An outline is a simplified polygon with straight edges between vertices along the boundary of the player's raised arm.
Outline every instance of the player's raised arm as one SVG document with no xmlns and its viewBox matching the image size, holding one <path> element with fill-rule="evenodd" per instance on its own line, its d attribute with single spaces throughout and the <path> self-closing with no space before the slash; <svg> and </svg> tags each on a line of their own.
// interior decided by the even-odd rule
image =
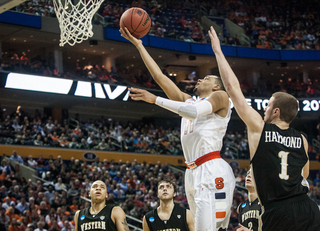
<svg viewBox="0 0 320 231">
<path fill-rule="evenodd" d="M 112 210 L 112 212 L 111 217 L 115 224 L 118 231 L 129 231 L 129 228 L 126 220 L 126 216 L 122 208 L 118 207 L 114 207 Z"/>
<path fill-rule="evenodd" d="M 218 65 L 221 78 L 224 84 L 225 88 L 231 99 L 237 112 L 241 118 L 248 127 L 248 130 L 255 132 L 261 132 L 263 128 L 264 123 L 262 118 L 259 113 L 250 107 L 249 107 L 241 90 L 240 85 L 238 80 L 227 61 L 221 49 L 220 42 L 215 31 L 212 26 L 208 32 L 210 37 L 213 51 L 214 51 Z"/>
<path fill-rule="evenodd" d="M 305 180 L 306 179 L 307 179 L 309 175 L 309 168 L 310 162 L 309 164 L 308 148 L 308 142 L 305 136 L 303 135 L 302 134 L 304 147 L 307 157 L 308 157 L 308 161 L 307 162 L 303 168 L 303 172 L 302 174 Z"/>
<path fill-rule="evenodd" d="M 177 101 L 183 101 L 183 102 L 187 99 L 191 97 L 191 96 L 183 92 L 177 87 L 175 83 L 171 81 L 168 77 L 163 74 L 161 70 L 157 64 L 149 54 L 143 45 L 141 40 L 136 38 L 131 35 L 127 28 L 124 29 L 124 31 L 121 27 L 120 30 L 121 36 L 125 38 L 131 42 L 138 50 L 145 64 L 153 78 L 166 94 L 167 95 L 169 99 Z"/>
</svg>

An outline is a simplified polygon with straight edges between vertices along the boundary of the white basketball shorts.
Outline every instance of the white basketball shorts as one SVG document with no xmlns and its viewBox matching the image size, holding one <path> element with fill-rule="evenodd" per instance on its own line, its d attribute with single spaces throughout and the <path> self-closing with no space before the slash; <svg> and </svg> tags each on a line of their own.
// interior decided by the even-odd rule
<svg viewBox="0 0 320 231">
<path fill-rule="evenodd" d="M 196 168 L 186 170 L 185 179 L 185 188 L 188 201 L 195 223 L 195 231 L 215 231 L 221 228 L 227 228 L 228 226 L 231 213 L 231 208 L 233 201 L 233 196 L 235 185 L 235 178 L 232 169 L 228 163 L 221 158 L 217 158 L 206 162 Z"/>
</svg>

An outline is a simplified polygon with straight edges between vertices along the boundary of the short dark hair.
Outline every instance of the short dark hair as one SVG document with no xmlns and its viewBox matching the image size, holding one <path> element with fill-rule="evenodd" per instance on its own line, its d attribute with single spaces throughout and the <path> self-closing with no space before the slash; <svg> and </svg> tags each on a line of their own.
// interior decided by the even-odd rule
<svg viewBox="0 0 320 231">
<path fill-rule="evenodd" d="M 222 79 L 220 77 L 216 76 L 215 79 L 215 83 L 219 85 L 220 85 L 220 90 L 226 91 L 225 90 L 225 89 Z"/>
<path fill-rule="evenodd" d="M 214 78 L 215 84 L 221 85 L 220 86 L 220 90 L 226 91 L 225 90 L 225 88 L 222 80 L 221 77 L 214 75 L 208 75 L 204 77 L 210 77 Z"/>
<path fill-rule="evenodd" d="M 164 180 L 160 180 L 157 185 L 157 190 L 158 192 L 159 185 L 163 182 L 164 182 L 168 183 L 172 185 L 174 189 L 174 193 L 178 192 L 177 191 L 177 188 L 175 183 L 173 181 L 166 179 L 162 179 Z"/>
<path fill-rule="evenodd" d="M 297 99 L 293 96 L 287 93 L 283 92 L 276 92 L 271 96 L 275 98 L 274 99 L 273 109 L 278 108 L 280 109 L 280 119 L 288 123 L 292 123 L 291 122 L 296 116 L 298 112 L 298 107 L 299 107 Z"/>
</svg>

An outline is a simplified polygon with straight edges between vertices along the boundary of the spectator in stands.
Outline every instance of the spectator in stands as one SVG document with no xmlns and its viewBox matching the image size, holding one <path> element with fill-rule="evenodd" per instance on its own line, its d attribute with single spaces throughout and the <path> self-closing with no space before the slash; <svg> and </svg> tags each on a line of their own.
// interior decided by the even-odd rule
<svg viewBox="0 0 320 231">
<path fill-rule="evenodd" d="M 45 223 L 40 221 L 38 222 L 37 223 L 37 228 L 33 231 L 46 231 L 48 230 L 44 229 Z"/>
<path fill-rule="evenodd" d="M 105 139 L 101 139 L 101 142 L 96 146 L 93 148 L 95 149 L 103 151 L 108 151 L 109 150 L 109 146 L 105 141 Z"/>
<path fill-rule="evenodd" d="M 68 221 L 68 219 L 67 215 L 63 214 L 65 215 L 62 215 L 62 219 L 58 222 L 58 226 L 62 229 L 64 226 L 65 228 L 65 222 L 68 222 L 71 228 L 72 227 L 74 226 L 71 224 L 72 223 Z"/>
<path fill-rule="evenodd" d="M 314 185 L 317 185 L 318 182 L 320 185 L 320 181 L 319 172 L 318 174 L 317 172 L 316 177 L 313 182 Z"/>
<path fill-rule="evenodd" d="M 7 197 L 7 195 L 8 195 L 6 186 L 2 185 L 1 187 L 0 194 L 0 204 L 2 202 L 5 197 Z M 2 204 L 0 207 L 1 209 Z"/>
<path fill-rule="evenodd" d="M 27 229 L 28 225 L 29 223 L 30 225 L 28 218 L 25 216 L 23 216 L 21 220 L 20 231 L 25 231 Z"/>
<path fill-rule="evenodd" d="M 16 118 L 13 122 L 12 127 L 12 129 L 16 132 L 20 131 L 22 128 L 18 123 L 18 121 Z"/>
<path fill-rule="evenodd" d="M 53 220 L 51 224 L 51 226 L 48 231 L 60 231 L 60 229 L 58 225 L 58 222 L 55 220 Z"/>
<path fill-rule="evenodd" d="M 10 208 L 10 204 L 11 200 L 10 197 L 7 196 L 4 200 L 4 203 L 2 204 L 2 208 L 5 208 L 5 210 L 8 210 L 9 206 Z"/>
<path fill-rule="evenodd" d="M 144 196 L 144 202 L 149 203 L 150 203 L 153 198 L 154 198 L 153 194 L 155 193 L 150 189 L 147 195 Z"/>
<path fill-rule="evenodd" d="M 67 220 L 65 221 L 64 222 L 64 227 L 60 230 L 63 231 L 67 231 L 71 230 L 70 222 Z"/>
<path fill-rule="evenodd" d="M 59 142 L 60 147 L 67 148 L 71 147 L 70 146 L 70 142 L 67 140 L 67 136 L 64 135 L 64 137 L 63 135 L 61 139 L 60 137 L 60 144 Z"/>
<path fill-rule="evenodd" d="M 38 208 L 37 213 L 41 216 L 45 216 L 49 214 L 49 209 L 48 211 L 47 205 L 45 201 L 41 201 L 40 203 L 39 210 Z"/>
<path fill-rule="evenodd" d="M 45 198 L 46 196 L 51 204 L 52 203 L 54 199 L 55 193 L 53 185 L 52 186 L 51 184 L 47 186 L 47 191 L 45 191 L 44 196 L 45 194 Z"/>
<path fill-rule="evenodd" d="M 21 220 L 21 217 L 19 215 L 15 214 L 15 210 L 14 207 L 11 206 L 7 209 L 6 214 L 10 219 L 10 223 L 12 223 L 13 219 L 15 219 L 19 221 Z M 13 200 L 12 202 L 14 203 Z"/>
<path fill-rule="evenodd" d="M 28 158 L 28 162 L 27 160 L 28 166 L 29 166 L 35 169 L 36 168 L 38 163 L 33 159 L 32 155 L 29 155 Z"/>
<path fill-rule="evenodd" d="M 28 209 L 29 205 L 28 201 L 27 203 L 25 197 L 22 197 L 20 202 L 17 204 L 16 209 L 18 209 L 22 215 L 27 209 Z"/>
<path fill-rule="evenodd" d="M 72 205 L 70 207 L 71 212 L 73 212 L 73 214 L 77 213 L 75 212 L 79 210 L 78 201 L 76 198 L 73 198 L 72 201 Z"/>
<path fill-rule="evenodd" d="M 4 168 L 6 170 L 7 174 L 10 174 L 11 172 L 11 167 L 8 163 L 9 160 L 3 159 L 1 162 L 0 170 L 1 172 Z"/>
<path fill-rule="evenodd" d="M 18 223 L 16 218 L 12 218 L 11 223 L 9 226 L 8 231 L 20 231 L 20 225 Z"/>
<path fill-rule="evenodd" d="M 10 218 L 7 214 L 6 216 L 6 209 L 4 207 L 0 207 L 0 226 L 1 230 L 7 230 L 10 224 Z M 2 223 L 2 227 L 1 225 Z"/>
<path fill-rule="evenodd" d="M 11 157 L 10 158 L 11 161 L 15 161 L 18 162 L 23 165 L 24 163 L 22 158 L 20 158 L 22 157 L 16 154 L 18 153 L 14 150 L 12 153 Z"/>
<path fill-rule="evenodd" d="M 57 191 L 66 190 L 66 187 L 64 183 L 62 183 L 62 179 L 63 178 L 59 177 L 56 184 L 55 185 L 55 190 Z"/>
<path fill-rule="evenodd" d="M 125 194 L 124 190 L 121 189 L 120 184 L 121 183 L 117 183 L 116 188 L 113 192 L 116 199 L 120 199 L 121 200 L 125 198 Z"/>
<path fill-rule="evenodd" d="M 72 139 L 69 145 L 71 147 L 69 148 L 76 149 L 78 146 L 78 144 L 75 137 L 72 137 Z"/>
<path fill-rule="evenodd" d="M 6 169 L 3 169 L 1 174 L 0 177 L 0 181 L 2 181 L 2 182 L 6 180 L 7 179 L 7 175 L 11 175 L 9 174 L 8 174 Z"/>
<path fill-rule="evenodd" d="M 38 134 L 36 139 L 34 141 L 34 145 L 37 146 L 43 146 L 43 143 L 41 134 Z"/>
<path fill-rule="evenodd" d="M 71 187 L 67 192 L 67 197 L 69 202 L 73 201 L 72 200 L 72 198 L 77 198 L 79 197 L 79 193 L 77 189 L 75 189 L 75 187 L 74 183 L 69 184 L 71 185 Z"/>
</svg>

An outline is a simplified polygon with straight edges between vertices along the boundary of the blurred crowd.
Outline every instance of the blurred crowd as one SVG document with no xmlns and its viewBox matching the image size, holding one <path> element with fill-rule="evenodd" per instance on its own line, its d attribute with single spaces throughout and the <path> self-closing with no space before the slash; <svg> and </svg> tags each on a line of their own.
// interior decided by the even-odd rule
<svg viewBox="0 0 320 231">
<path fill-rule="evenodd" d="M 1 60 L 0 70 L 16 72 L 16 73 L 33 74 L 43 76 L 47 76 L 71 79 L 79 79 L 89 81 L 106 83 L 110 84 L 125 85 L 154 89 L 160 89 L 151 76 L 146 70 L 143 71 L 130 66 L 118 69 L 115 65 L 108 71 L 104 65 L 85 63 L 76 62 L 74 67 L 64 66 L 65 71 L 64 73 L 60 73 L 54 64 L 53 54 L 51 52 L 45 59 L 35 58 L 31 59 L 27 53 L 18 54 L 13 52 L 4 52 L 2 62 Z M 250 97 L 269 97 L 273 92 L 280 91 L 286 92 L 291 94 L 298 98 L 314 98 L 320 96 L 320 80 L 315 76 L 310 76 L 307 82 L 303 81 L 303 78 L 298 73 L 291 77 L 280 77 L 280 79 L 274 82 L 274 79 L 260 78 L 257 85 L 253 85 L 247 81 L 247 79 L 240 80 L 241 87 L 245 96 Z M 176 83 L 181 90 L 189 94 L 193 94 L 193 89 L 197 81 L 200 76 L 195 76 L 190 80 L 189 76 L 185 77 L 186 81 L 177 82 L 175 76 L 171 75 L 163 68 L 163 74 L 167 75 L 172 81 Z M 280 68 L 286 70 L 284 66 Z M 268 90 L 272 88 L 272 92 Z"/>
<path fill-rule="evenodd" d="M 320 49 L 320 16 L 317 10 L 320 6 L 319 1 L 311 0 L 299 0 L 295 1 L 283 0 L 279 1 L 267 0 L 262 2 L 246 0 L 225 1 L 219 0 L 217 1 L 202 1 L 201 4 L 206 10 L 208 16 L 227 18 L 245 30 L 247 35 L 250 39 L 250 43 L 251 47 L 270 49 L 295 49 L 299 50 Z M 230 45 L 238 45 L 233 37 L 224 32 L 224 43 Z"/>
<path fill-rule="evenodd" d="M 4 114 L 0 124 L 0 144 L 30 145 L 48 147 L 55 147 L 77 149 L 90 149 L 108 151 L 119 151 L 145 153 L 154 154 L 177 155 L 182 155 L 182 151 L 180 141 L 180 134 L 178 128 L 166 128 L 161 127 L 157 128 L 152 124 L 144 123 L 140 121 L 132 123 L 131 122 L 121 123 L 103 117 L 96 120 L 88 120 L 83 123 L 79 122 L 80 119 L 76 117 L 76 120 L 68 119 L 68 115 L 64 115 L 62 124 L 48 116 L 36 110 L 35 114 L 30 115 L 18 107 L 15 112 L 8 115 Z"/>
<path fill-rule="evenodd" d="M 88 194 L 92 182 L 98 179 L 106 183 L 109 195 L 107 203 L 116 204 L 122 207 L 127 214 L 141 220 L 144 214 L 158 205 L 156 195 L 156 186 L 158 181 L 164 178 L 172 179 L 178 186 L 178 193 L 175 201 L 185 207 L 187 203 L 183 186 L 183 172 L 173 173 L 172 169 L 167 165 L 156 164 L 152 165 L 144 163 L 139 164 L 135 161 L 131 163 L 127 162 L 126 163 L 103 160 L 102 162 L 97 161 L 90 164 L 77 160 L 73 158 L 69 161 L 62 161 L 60 156 L 55 160 L 51 159 L 45 160 L 40 156 L 36 161 L 30 155 L 25 163 L 15 151 L 9 160 L 18 160 L 21 164 L 30 166 L 36 170 L 46 183 L 39 181 L 34 185 L 31 180 L 15 177 L 15 172 L 8 164 L 8 160 L 2 160 L 0 168 L 2 171 L 0 178 L 1 186 L 1 201 L 2 209 L 0 223 L 4 225 L 9 229 L 16 226 L 20 230 L 32 230 L 43 227 L 48 230 L 69 230 L 74 228 L 73 215 L 79 209 L 83 209 L 91 204 L 82 198 L 88 198 Z M 133 223 L 140 227 L 142 225 L 129 219 L 129 223 Z M 5 220 L 1 220 L 2 216 Z"/>
<path fill-rule="evenodd" d="M 0 230 L 6 230 L 31 231 L 44 228 L 51 231 L 62 230 L 72 230 L 74 226 L 73 217 L 76 211 L 90 206 L 88 193 L 93 182 L 98 179 L 106 183 L 108 194 L 107 203 L 121 206 L 127 215 L 141 220 L 146 213 L 158 206 L 156 182 L 163 179 L 169 179 L 177 184 L 177 195 L 173 201 L 188 209 L 184 188 L 184 172 L 166 164 L 153 164 L 124 161 L 115 162 L 111 160 L 94 161 L 90 163 L 76 159 L 64 160 L 59 156 L 55 158 L 43 159 L 41 155 L 37 158 L 21 156 L 14 150 L 12 155 L 2 159 L 0 167 Z M 237 184 L 234 194 L 229 230 L 233 231 L 238 224 L 237 205 L 247 199 L 248 195 L 244 187 L 245 177 L 247 169 L 242 169 L 232 164 Z M 24 165 L 33 168 L 41 179 L 35 182 L 29 179 L 19 176 L 19 170 L 12 160 Z M 319 172 L 314 180 L 309 180 L 311 187 L 309 196 L 319 204 L 320 196 L 320 183 Z M 127 217 L 128 223 L 141 227 L 140 223 Z"/>
<path fill-rule="evenodd" d="M 309 0 L 305 1 L 299 0 L 293 2 L 286 0 L 278 1 L 268 0 L 261 3 L 247 0 L 215 1 L 173 1 L 142 1 L 116 1 L 110 0 L 102 3 L 98 12 L 105 21 L 105 26 L 118 28 L 121 15 L 127 9 L 131 7 L 141 7 L 148 12 L 153 22 L 150 33 L 152 35 L 194 42 L 209 42 L 208 37 L 199 22 L 198 12 L 216 18 L 228 18 L 243 28 L 249 38 L 252 47 L 283 49 L 319 49 L 320 24 L 318 9 L 319 1 Z M 151 88 L 158 88 L 148 72 L 139 70 L 132 66 L 121 68 L 114 66 L 108 71 L 104 65 L 96 63 L 75 62 L 74 66 L 64 65 L 64 73 L 60 73 L 55 65 L 53 52 L 49 53 L 45 60 L 40 57 L 29 57 L 30 52 L 25 52 L 18 54 L 11 51 L 7 51 L 2 53 L 2 61 L 0 69 L 10 71 L 48 76 L 96 81 L 112 84 L 130 85 L 138 87 Z M 320 84 L 316 76 L 310 76 L 308 83 L 304 81 L 297 75 L 290 78 L 281 78 L 277 81 L 260 79 L 258 85 L 254 86 L 245 82 L 241 83 L 245 95 L 249 97 L 261 97 L 270 96 L 268 89 L 287 92 L 299 98 L 320 96 Z M 44 16 L 54 16 L 52 0 L 29 0 L 14 8 L 17 12 L 31 13 Z M 239 45 L 239 38 L 230 37 L 225 28 L 224 20 L 220 20 L 223 33 L 220 37 L 222 44 Z M 177 83 L 181 90 L 187 93 L 191 93 L 196 81 L 187 83 Z M 195 80 L 200 77 L 196 76 Z"/>
<path fill-rule="evenodd" d="M 139 7 L 145 9 L 149 14 L 152 20 L 152 26 L 149 34 L 160 37 L 164 37 L 181 40 L 189 42 L 198 42 L 203 43 L 210 42 L 206 32 L 200 24 L 199 19 L 203 15 L 220 18 L 228 18 L 240 27 L 244 29 L 246 34 L 249 38 L 251 47 L 270 49 L 295 49 L 299 50 L 320 49 L 320 21 L 318 9 L 320 5 L 319 1 L 313 0 L 302 1 L 302 0 L 293 1 L 285 0 L 278 1 L 270 0 L 259 2 L 247 0 L 218 1 L 172 1 L 160 0 L 146 1 L 142 0 L 136 1 L 114 1 L 110 0 L 102 3 L 98 12 L 104 19 L 104 26 L 113 27 L 118 28 L 121 15 L 127 9 L 131 7 Z M 16 7 L 15 11 L 34 14 L 38 15 L 55 17 L 52 0 L 29 0 Z M 237 35 L 232 36 L 226 31 L 224 22 L 220 20 L 223 33 L 220 35 L 222 43 L 226 45 L 240 45 L 240 39 Z"/>
</svg>

